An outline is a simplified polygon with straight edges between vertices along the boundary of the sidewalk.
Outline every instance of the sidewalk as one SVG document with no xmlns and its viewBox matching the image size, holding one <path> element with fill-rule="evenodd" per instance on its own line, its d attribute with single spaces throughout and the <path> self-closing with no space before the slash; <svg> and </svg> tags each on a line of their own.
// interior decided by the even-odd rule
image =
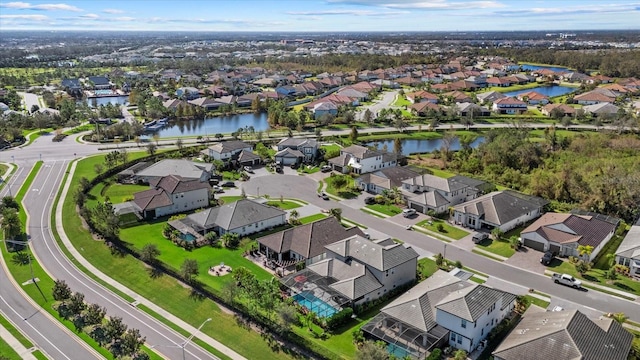
<svg viewBox="0 0 640 360">
<path fill-rule="evenodd" d="M 76 168 L 77 162 L 73 162 L 67 181 L 64 185 L 62 194 L 59 203 L 55 210 L 55 226 L 65 246 L 74 258 L 89 271 L 107 283 L 135 300 L 131 305 L 142 304 L 174 324 L 191 334 L 197 334 L 197 338 L 202 340 L 230 358 L 238 360 L 244 360 L 245 358 L 231 349 L 214 339 L 198 331 L 198 329 L 182 320 L 126 287 L 113 279 L 96 268 L 79 253 L 71 243 L 64 230 L 62 223 L 62 214 L 63 200 L 67 195 L 70 187 L 71 179 Z"/>
<path fill-rule="evenodd" d="M 28 349 L 23 346 L 9 331 L 2 326 L 0 326 L 0 336 L 21 358 L 25 360 L 36 360 L 37 358 L 32 355 L 32 351 L 37 350 L 34 348 Z"/>
</svg>

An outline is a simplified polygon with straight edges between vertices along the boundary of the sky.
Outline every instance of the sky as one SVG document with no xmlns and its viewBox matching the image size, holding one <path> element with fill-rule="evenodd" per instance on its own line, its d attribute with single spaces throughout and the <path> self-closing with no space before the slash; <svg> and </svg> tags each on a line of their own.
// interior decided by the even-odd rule
<svg viewBox="0 0 640 360">
<path fill-rule="evenodd" d="M 285 31 L 298 32 L 327 31 L 331 32 L 354 31 L 441 31 L 588 30 L 610 29 L 640 30 L 640 1 L 628 0 L 401 0 L 283 0 L 279 1 L 261 0 L 95 0 L 73 1 L 56 0 L 50 1 L 12 1 L 0 0 L 0 30 L 91 30 L 200 31 Z"/>
</svg>

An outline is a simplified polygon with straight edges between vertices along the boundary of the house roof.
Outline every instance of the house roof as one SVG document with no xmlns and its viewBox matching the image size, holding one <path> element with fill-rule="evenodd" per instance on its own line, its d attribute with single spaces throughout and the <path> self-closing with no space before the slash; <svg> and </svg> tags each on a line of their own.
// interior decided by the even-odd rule
<svg viewBox="0 0 640 360">
<path fill-rule="evenodd" d="M 472 322 L 476 321 L 494 304 L 502 298 L 502 307 L 506 306 L 515 300 L 516 296 L 513 294 L 505 292 L 482 285 L 473 285 L 470 287 L 451 293 L 439 302 L 435 307 L 439 310 L 444 311 L 457 317 Z"/>
<path fill-rule="evenodd" d="M 341 153 L 349 154 L 357 158 L 361 159 L 373 157 L 382 155 L 383 153 L 378 151 L 372 150 L 366 147 L 358 145 L 351 145 L 351 146 L 341 149 Z"/>
<path fill-rule="evenodd" d="M 458 205 L 454 207 L 454 211 L 475 215 L 492 224 L 499 225 L 507 223 L 521 216 L 536 210 L 548 204 L 548 201 L 538 197 L 530 196 L 512 191 L 506 190 L 504 191 L 495 191 L 472 200 Z"/>
<path fill-rule="evenodd" d="M 581 245 L 597 247 L 611 232 L 615 231 L 616 225 L 611 223 L 600 220 L 593 216 L 585 216 L 570 214 L 546 213 L 521 232 L 524 233 L 535 232 L 544 238 L 548 241 L 559 243 L 564 243 L 577 242 Z"/>
<path fill-rule="evenodd" d="M 599 114 L 616 114 L 618 111 L 619 109 L 620 108 L 612 104 L 604 102 L 596 104 L 591 105 L 583 106 L 583 110 L 590 113 Z"/>
<path fill-rule="evenodd" d="M 292 149 L 293 148 L 286 148 L 278 152 L 273 156 L 278 157 L 289 157 L 302 158 L 305 156 L 304 155 L 301 151 Z"/>
<path fill-rule="evenodd" d="M 150 181 L 150 185 L 156 188 L 163 189 L 169 194 L 180 193 L 187 192 L 200 189 L 211 189 L 208 183 L 199 181 L 199 179 L 186 179 L 180 176 L 176 175 L 169 175 L 160 178 L 154 179 Z"/>
<path fill-rule="evenodd" d="M 239 140 L 230 140 L 226 141 L 220 142 L 209 147 L 208 149 L 212 151 L 220 154 L 248 148 L 251 148 L 251 145 L 245 143 Z"/>
<path fill-rule="evenodd" d="M 250 200 L 246 199 L 242 199 L 235 202 L 218 207 L 209 208 L 201 212 L 195 213 L 187 216 L 187 222 L 192 223 L 204 229 L 209 229 L 217 226 L 227 231 L 270 219 L 280 216 L 284 216 L 285 212 L 279 209 Z"/>
<path fill-rule="evenodd" d="M 164 159 L 138 172 L 136 176 L 145 177 L 160 177 L 170 175 L 178 175 L 185 179 L 190 179 L 194 178 L 201 179 L 203 172 L 211 172 L 213 169 L 213 164 L 207 163 L 194 162 L 183 159 Z"/>
<path fill-rule="evenodd" d="M 420 113 L 423 113 L 431 109 L 435 111 L 439 111 L 441 110 L 440 106 L 429 101 L 425 101 L 421 102 L 415 103 L 410 106 L 410 109 L 414 110 Z"/>
<path fill-rule="evenodd" d="M 307 266 L 308 269 L 322 276 L 332 278 L 338 280 L 328 285 L 333 289 L 339 292 L 348 298 L 354 300 L 380 288 L 383 286 L 367 268 L 365 265 L 357 262 L 352 262 L 348 264 L 333 258 L 328 258 Z"/>
<path fill-rule="evenodd" d="M 411 260 L 418 258 L 417 252 L 411 247 L 405 247 L 401 244 L 397 243 L 387 245 L 367 239 L 359 235 L 355 235 L 346 239 L 325 246 L 326 249 L 344 257 L 349 256 L 361 262 L 381 271 L 385 271 Z"/>
<path fill-rule="evenodd" d="M 492 354 L 504 360 L 531 360 L 544 359 L 567 360 L 598 360 L 602 359 L 615 360 L 626 360 L 634 337 L 619 324 L 611 319 L 600 319 L 593 321 L 577 310 L 553 312 L 536 311 L 534 305 L 524 315 L 518 324 Z"/>
<path fill-rule="evenodd" d="M 576 113 L 576 109 L 568 105 L 564 104 L 555 103 L 551 103 L 546 105 L 542 109 L 550 114 L 551 114 L 553 110 L 558 109 L 560 109 L 563 113 L 568 114 L 572 114 Z"/>
<path fill-rule="evenodd" d="M 317 140 L 315 139 L 299 138 L 289 137 L 281 140 L 278 144 L 279 147 L 295 147 L 306 146 L 317 147 Z"/>
<path fill-rule="evenodd" d="M 245 150 L 241 150 L 241 151 L 238 155 L 238 162 L 243 163 L 248 162 L 252 162 L 256 160 L 261 160 L 260 156 L 250 151 Z"/>
<path fill-rule="evenodd" d="M 408 199 L 412 202 L 429 206 L 429 207 L 438 208 L 445 205 L 449 204 L 449 201 L 442 195 L 437 191 L 427 191 L 429 192 L 420 193 Z"/>
<path fill-rule="evenodd" d="M 577 95 L 574 98 L 575 101 L 588 101 L 605 102 L 612 103 L 615 101 L 615 97 L 611 97 L 603 94 L 601 93 L 590 91 L 592 92 L 589 92 Z"/>
<path fill-rule="evenodd" d="M 494 101 L 494 100 L 506 97 L 506 95 L 496 91 L 490 91 L 488 92 L 480 93 L 476 95 L 477 98 L 484 101 L 486 100 L 490 101 Z"/>
<path fill-rule="evenodd" d="M 323 219 L 307 224 L 288 229 L 283 231 L 265 236 L 257 239 L 259 243 L 278 253 L 284 253 L 288 251 L 292 251 L 307 258 L 312 258 L 323 253 L 326 245 L 356 235 L 364 236 L 364 233 L 357 227 L 345 229 L 335 217 L 328 217 Z"/>
<path fill-rule="evenodd" d="M 522 101 L 512 97 L 506 97 L 498 99 L 494 100 L 494 105 L 502 106 L 511 105 L 515 105 L 522 106 L 526 107 L 526 103 Z"/>
<path fill-rule="evenodd" d="M 636 223 L 631 226 L 631 228 L 616 251 L 616 255 L 622 256 L 628 258 L 636 259 L 640 261 L 640 219 L 638 219 Z"/>
<path fill-rule="evenodd" d="M 142 210 L 150 210 L 168 206 L 172 205 L 173 203 L 171 199 L 167 193 L 162 189 L 156 188 L 134 193 L 134 198 L 133 203 L 137 206 Z"/>
<path fill-rule="evenodd" d="M 379 170 L 375 172 L 365 174 L 359 177 L 357 181 L 365 183 L 370 183 L 387 189 L 391 189 L 395 187 L 401 187 L 403 180 L 413 178 L 419 174 L 415 171 L 405 167 L 392 167 Z"/>
<path fill-rule="evenodd" d="M 428 187 L 446 192 L 450 192 L 462 189 L 470 186 L 470 185 L 460 180 L 460 178 L 444 178 L 440 177 L 430 174 L 422 174 L 410 179 L 408 179 L 403 181 L 403 183 L 411 185 L 415 185 Z"/>
</svg>

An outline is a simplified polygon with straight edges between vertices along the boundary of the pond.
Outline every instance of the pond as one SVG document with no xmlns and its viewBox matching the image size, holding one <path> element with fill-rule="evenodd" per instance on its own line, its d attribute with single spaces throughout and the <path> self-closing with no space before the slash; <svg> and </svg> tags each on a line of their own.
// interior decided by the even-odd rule
<svg viewBox="0 0 640 360">
<path fill-rule="evenodd" d="M 543 69 L 547 69 L 551 70 L 555 72 L 562 72 L 571 71 L 569 68 L 556 66 L 548 65 L 539 65 L 525 64 L 521 64 L 521 69 L 524 71 L 529 71 L 527 72 Z"/>
<path fill-rule="evenodd" d="M 253 127 L 254 131 L 266 131 L 269 127 L 266 113 L 248 113 L 235 115 L 216 117 L 198 120 L 187 120 L 172 122 L 167 126 L 155 132 L 162 138 L 166 137 L 189 136 L 207 136 L 212 137 L 218 133 L 224 134 L 234 132 L 241 128 Z"/>
<path fill-rule="evenodd" d="M 115 105 L 119 105 L 128 104 L 128 96 L 124 95 L 125 96 L 119 95 L 121 96 L 109 96 L 90 98 L 87 99 L 87 102 L 90 107 L 97 107 L 102 105 L 106 105 L 110 103 Z"/>
<path fill-rule="evenodd" d="M 504 95 L 514 97 L 520 94 L 529 92 L 534 91 L 546 96 L 550 98 L 552 97 L 561 96 L 575 91 L 579 88 L 574 87 L 570 87 L 557 85 L 553 85 L 549 86 L 542 86 L 534 88 L 520 90 L 508 92 L 504 93 Z"/>
<path fill-rule="evenodd" d="M 402 142 L 402 154 L 407 155 L 419 153 L 427 153 L 432 152 L 441 148 L 443 140 L 441 139 L 404 139 Z M 394 140 L 383 140 L 381 141 L 365 143 L 366 146 L 373 146 L 380 150 L 384 149 L 386 144 L 387 151 L 393 151 L 394 145 Z M 477 148 L 485 139 L 480 136 L 475 139 L 471 144 L 471 148 Z M 456 151 L 460 149 L 459 139 L 455 138 L 450 148 L 452 151 Z"/>
</svg>

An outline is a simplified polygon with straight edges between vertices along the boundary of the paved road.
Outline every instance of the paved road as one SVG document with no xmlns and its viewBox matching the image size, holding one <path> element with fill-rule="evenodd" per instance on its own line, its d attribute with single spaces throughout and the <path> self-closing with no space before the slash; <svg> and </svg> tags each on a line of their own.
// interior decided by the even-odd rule
<svg viewBox="0 0 640 360">
<path fill-rule="evenodd" d="M 400 90 L 395 90 L 393 91 L 387 91 L 382 94 L 382 99 L 376 100 L 373 104 L 361 107 L 356 116 L 359 121 L 362 121 L 365 112 L 368 108 L 371 111 L 374 118 L 377 116 L 380 110 L 391 107 L 391 105 L 395 100 Z"/>
<path fill-rule="evenodd" d="M 35 94 L 31 93 L 19 92 L 17 93 L 22 97 L 25 108 L 28 112 L 30 112 L 33 105 L 37 105 L 39 107 L 37 108 L 42 108 L 39 101 L 39 96 Z"/>
<path fill-rule="evenodd" d="M 21 289 L 34 286 L 33 284 L 22 285 L 27 279 L 18 279 L 14 281 L 3 264 L 0 268 L 0 312 L 25 334 L 36 346 L 42 352 L 52 359 L 103 359 L 103 357 L 87 346 L 84 342 L 41 309 L 37 304 L 33 303 Z M 13 196 L 29 174 L 30 167 L 19 167 L 0 193 L 0 198 L 9 195 L 10 188 Z M 0 245 L 3 252 L 5 245 Z"/>
<path fill-rule="evenodd" d="M 83 293 L 87 302 L 99 304 L 107 309 L 107 314 L 111 316 L 120 316 L 129 327 L 139 329 L 149 345 L 170 345 L 168 346 L 158 346 L 154 349 L 170 359 L 183 358 L 182 348 L 175 346 L 184 342 L 185 338 L 168 327 L 135 307 L 91 279 L 82 272 L 64 255 L 54 239 L 50 228 L 51 210 L 52 203 L 59 188 L 69 162 L 76 157 L 97 152 L 97 148 L 76 143 L 73 139 L 69 138 L 60 143 L 52 143 L 50 138 L 43 136 L 29 147 L 0 152 L 0 161 L 17 163 L 22 168 L 30 168 L 37 160 L 42 159 L 44 164 L 33 183 L 31 189 L 25 196 L 24 204 L 30 215 L 28 229 L 32 248 L 40 263 L 53 278 L 66 280 L 72 290 Z M 32 337 L 33 341 L 45 349 L 47 339 L 61 348 L 67 349 L 79 346 L 74 340 L 61 338 L 57 339 L 53 330 L 51 336 L 48 332 L 40 338 Z M 217 358 L 191 342 L 185 349 L 186 359 L 217 359 Z M 55 359 L 85 359 L 96 358 L 77 350 L 76 352 L 70 351 L 68 356 L 54 356 Z M 20 303 L 26 303 L 25 299 L 12 297 L 6 300 L 10 306 L 18 307 Z M 0 280 L 3 290 L 7 282 Z M 26 330 L 24 324 L 19 324 L 21 329 Z M 17 185 L 11 187 L 15 194 Z M 42 325 L 44 329 L 52 325 Z M 26 177 L 26 169 L 22 174 Z M 104 246 L 97 242 L 96 246 Z"/>
<path fill-rule="evenodd" d="M 625 300 L 596 291 L 580 291 L 554 284 L 548 277 L 495 261 L 459 248 L 454 243 L 446 244 L 446 258 L 453 260 L 459 260 L 466 266 L 500 279 L 506 279 L 516 287 L 532 288 L 550 295 L 578 304 L 605 312 L 623 312 L 635 321 L 640 321 L 640 303 Z M 359 210 L 332 200 L 328 201 L 319 199 L 314 192 L 318 184 L 308 176 L 280 175 L 280 179 L 276 182 L 270 177 L 256 177 L 241 185 L 246 193 L 251 195 L 256 194 L 259 186 L 261 194 L 269 194 L 273 197 L 283 196 L 288 197 L 298 198 L 325 209 L 340 207 L 344 217 L 386 234 L 391 237 L 400 239 L 406 243 L 422 249 L 418 252 L 422 254 L 429 253 L 445 253 L 445 243 L 441 241 L 415 231 L 407 231 L 403 225 L 395 223 L 389 219 L 380 219 L 367 214 Z"/>
</svg>

